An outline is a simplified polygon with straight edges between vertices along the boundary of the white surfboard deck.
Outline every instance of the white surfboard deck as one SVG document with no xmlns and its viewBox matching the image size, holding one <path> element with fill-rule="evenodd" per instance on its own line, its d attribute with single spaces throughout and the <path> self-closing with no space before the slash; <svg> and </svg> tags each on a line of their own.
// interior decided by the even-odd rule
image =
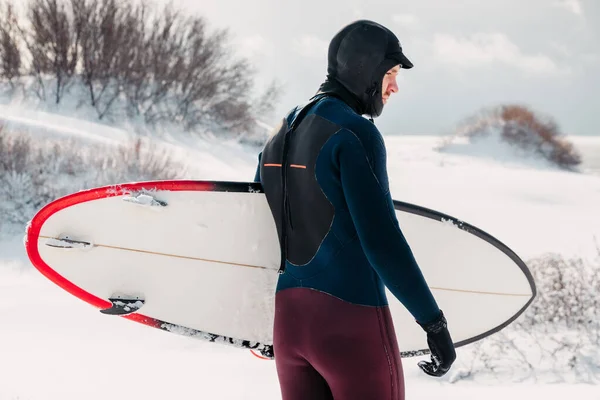
<svg viewBox="0 0 600 400">
<path fill-rule="evenodd" d="M 241 341 L 268 346 L 272 344 L 274 296 L 280 260 L 280 252 L 275 224 L 260 185 L 247 183 L 182 181 L 164 181 L 129 184 L 95 189 L 74 194 L 51 203 L 39 212 L 28 227 L 26 247 L 32 263 L 47 277 L 72 294 L 101 309 L 110 308 L 109 298 L 144 300 L 141 309 L 124 317 L 155 327 L 193 336 L 224 336 L 239 345 Z M 508 248 L 485 232 L 445 215 L 410 204 L 395 202 L 399 224 L 438 303 L 446 314 L 454 341 L 459 346 L 478 340 L 503 328 L 523 312 L 535 296 L 535 284 L 525 264 Z M 388 291 L 388 297 L 401 351 L 405 357 L 427 349 L 426 336 L 400 302 Z M 71 243 L 70 249 L 60 244 Z"/>
</svg>

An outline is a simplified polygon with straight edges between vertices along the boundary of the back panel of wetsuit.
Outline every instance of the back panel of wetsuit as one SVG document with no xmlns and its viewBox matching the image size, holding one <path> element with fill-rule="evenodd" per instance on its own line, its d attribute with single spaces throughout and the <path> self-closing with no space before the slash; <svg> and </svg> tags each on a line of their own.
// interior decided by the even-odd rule
<svg viewBox="0 0 600 400">
<path fill-rule="evenodd" d="M 315 256 L 323 240 L 329 231 L 334 217 L 334 208 L 322 191 L 316 177 L 316 162 L 322 147 L 332 135 L 339 131 L 339 126 L 315 114 L 308 114 L 290 135 L 287 162 L 287 191 L 289 206 L 289 213 L 285 219 L 287 239 L 287 260 L 296 265 L 305 265 Z M 279 233 L 281 233 L 282 205 L 283 188 L 282 175 L 283 148 L 285 135 L 288 129 L 286 123 L 264 148 L 261 160 L 261 181 L 274 217 Z"/>
</svg>

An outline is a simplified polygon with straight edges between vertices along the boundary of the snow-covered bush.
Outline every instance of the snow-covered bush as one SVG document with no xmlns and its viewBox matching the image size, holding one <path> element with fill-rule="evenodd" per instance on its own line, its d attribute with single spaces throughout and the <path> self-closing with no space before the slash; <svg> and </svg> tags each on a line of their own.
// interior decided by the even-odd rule
<svg viewBox="0 0 600 400">
<path fill-rule="evenodd" d="M 137 181 L 180 178 L 185 172 L 183 166 L 173 161 L 166 151 L 160 149 L 148 139 L 137 139 L 126 145 L 116 147 L 105 145 L 89 146 L 73 140 L 48 139 L 36 140 L 30 135 L 9 133 L 0 129 L 0 228 L 6 232 L 14 232 L 21 231 L 25 223 L 32 218 L 36 211 L 44 205 L 57 198 L 80 190 L 112 184 Z"/>
<path fill-rule="evenodd" d="M 527 263 L 536 282 L 538 293 L 534 301 L 521 317 L 505 329 L 479 342 L 466 346 L 459 351 L 460 366 L 456 369 L 452 379 L 456 380 L 469 378 L 475 375 L 486 376 L 496 380 L 522 380 L 529 379 L 550 381 L 600 383 L 600 248 L 596 260 L 566 259 L 559 255 L 551 254 L 531 260 Z"/>
<path fill-rule="evenodd" d="M 545 256 L 529 261 L 528 265 L 538 286 L 537 300 L 533 302 L 521 321 L 520 325 L 525 328 L 548 323 L 560 324 L 566 328 L 595 327 L 595 333 L 600 333 L 597 329 L 600 325 L 600 265 L 591 265 L 580 259 L 566 259 L 556 254 L 549 254 Z"/>
<path fill-rule="evenodd" d="M 94 186 L 100 186 L 123 182 L 144 181 L 161 179 L 168 180 L 180 178 L 186 172 L 184 166 L 174 161 L 167 151 L 160 148 L 149 139 L 139 137 L 132 140 L 126 145 L 119 146 L 117 149 L 96 158 L 95 162 L 100 168 L 94 179 Z"/>
<path fill-rule="evenodd" d="M 145 1 L 125 2 L 114 0 L 30 0 L 21 7 L 13 6 L 20 0 L 0 0 L 5 5 L 0 5 L 0 90 L 5 83 L 12 87 L 18 82 L 26 99 L 56 110 L 66 103 L 89 106 L 99 119 L 117 123 L 124 122 L 143 123 L 149 125 L 176 124 L 185 131 L 205 131 L 234 137 L 258 130 L 255 119 L 272 108 L 280 89 L 274 83 L 260 91 L 255 89 L 255 70 L 246 58 L 235 56 L 227 30 L 210 30 L 206 18 L 178 9 L 174 5 L 158 6 Z M 15 10 L 23 10 L 19 16 Z"/>
<path fill-rule="evenodd" d="M 498 147 L 502 142 L 520 151 L 521 156 L 533 155 L 542 158 L 555 165 L 565 169 L 573 169 L 581 163 L 581 156 L 573 145 L 564 137 L 555 121 L 551 118 L 542 115 L 525 106 L 512 104 L 483 109 L 474 115 L 464 120 L 455 131 L 453 135 L 447 138 L 441 146 L 441 150 L 448 148 L 458 139 L 466 139 L 472 144 L 484 141 L 491 141 L 491 145 Z"/>
</svg>

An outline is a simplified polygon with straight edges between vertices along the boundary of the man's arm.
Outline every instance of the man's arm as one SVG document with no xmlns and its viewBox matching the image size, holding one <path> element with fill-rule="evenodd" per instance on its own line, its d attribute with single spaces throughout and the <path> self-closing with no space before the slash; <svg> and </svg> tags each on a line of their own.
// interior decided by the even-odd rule
<svg viewBox="0 0 600 400">
<path fill-rule="evenodd" d="M 388 185 L 385 146 L 379 133 L 374 127 L 364 141 L 348 130 L 337 133 L 345 135 L 338 148 L 338 157 L 342 184 L 346 201 L 362 246 L 368 259 L 386 286 L 414 317 L 427 335 L 427 342 L 431 352 L 431 361 L 422 361 L 417 364 L 428 375 L 439 377 L 445 375 L 457 357 L 444 315 L 438 307 L 407 242 L 399 227 Z"/>
<path fill-rule="evenodd" d="M 374 129 L 364 141 L 352 132 L 347 130 L 337 133 L 345 135 L 338 148 L 341 180 L 346 201 L 362 246 L 369 261 L 386 286 L 407 309 L 419 323 L 426 324 L 439 318 L 440 310 L 428 286 L 398 223 L 388 185 L 385 148 L 379 132 Z"/>
</svg>

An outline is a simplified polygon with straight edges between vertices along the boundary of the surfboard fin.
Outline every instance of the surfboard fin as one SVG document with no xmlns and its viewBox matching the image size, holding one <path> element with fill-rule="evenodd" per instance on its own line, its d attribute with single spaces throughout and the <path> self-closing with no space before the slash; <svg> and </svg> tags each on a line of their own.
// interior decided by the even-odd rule
<svg viewBox="0 0 600 400">
<path fill-rule="evenodd" d="M 133 194 L 122 197 L 124 201 L 139 205 L 145 206 L 156 207 L 167 207 L 167 202 L 157 199 L 151 195 L 146 193 L 137 193 Z"/>
<path fill-rule="evenodd" d="M 113 305 L 109 308 L 100 310 L 101 313 L 109 315 L 127 315 L 133 313 L 137 311 L 144 305 L 145 301 L 141 299 L 133 299 L 113 298 L 109 298 L 109 300 Z"/>
<path fill-rule="evenodd" d="M 66 237 L 61 238 L 49 238 L 45 244 L 50 247 L 65 249 L 87 249 L 93 247 L 93 244 L 89 242 L 73 240 Z"/>
</svg>

